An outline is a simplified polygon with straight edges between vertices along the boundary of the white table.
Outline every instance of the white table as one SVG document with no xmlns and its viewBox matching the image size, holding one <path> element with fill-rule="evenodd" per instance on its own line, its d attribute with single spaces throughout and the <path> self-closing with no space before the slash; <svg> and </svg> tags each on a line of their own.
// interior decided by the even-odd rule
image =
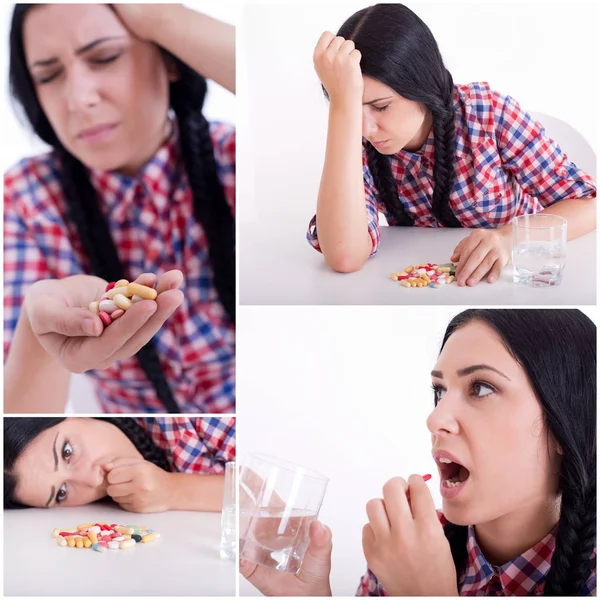
<svg viewBox="0 0 600 600">
<path fill-rule="evenodd" d="M 500 279 L 494 285 L 484 282 L 472 287 L 453 284 L 434 288 L 408 289 L 389 279 L 390 273 L 402 270 L 407 266 L 427 262 L 447 263 L 458 242 L 469 234 L 469 230 L 444 228 L 381 227 L 382 240 L 377 255 L 369 259 L 360 271 L 348 274 L 336 273 L 326 265 L 321 254 L 310 247 L 303 237 L 304 231 L 291 232 L 270 229 L 268 234 L 257 228 L 241 225 L 239 249 L 239 296 L 241 305 L 286 305 L 297 304 L 326 305 L 373 305 L 380 304 L 493 306 L 544 305 L 595 305 L 596 298 L 596 231 L 569 242 L 567 246 L 567 259 L 562 285 L 548 288 L 534 288 L 513 283 L 511 263 L 505 268 Z"/>
<path fill-rule="evenodd" d="M 177 511 L 145 515 L 125 511 L 103 500 L 97 504 L 69 508 L 4 510 L 4 596 L 234 596 L 237 566 L 234 562 L 221 559 L 219 555 L 220 531 L 220 513 Z M 73 527 L 90 521 L 144 525 L 161 533 L 161 538 L 147 544 L 140 543 L 130 550 L 107 550 L 103 554 L 92 550 L 58 546 L 51 534 L 54 527 Z"/>
</svg>

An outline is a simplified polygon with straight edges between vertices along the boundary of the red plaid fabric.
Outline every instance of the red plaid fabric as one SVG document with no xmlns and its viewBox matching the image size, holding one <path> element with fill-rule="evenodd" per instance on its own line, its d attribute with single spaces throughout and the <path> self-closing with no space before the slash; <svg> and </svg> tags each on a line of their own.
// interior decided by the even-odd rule
<svg viewBox="0 0 600 600">
<path fill-rule="evenodd" d="M 163 367 L 181 412 L 234 413 L 235 399 L 235 330 L 217 297 L 204 231 L 193 215 L 193 199 L 180 153 L 178 129 L 175 122 L 172 135 L 136 177 L 127 177 L 115 172 L 90 171 L 90 180 L 98 192 L 128 280 L 133 280 L 144 271 L 159 275 L 171 269 L 180 269 L 184 274 L 184 302 L 153 338 Z M 66 218 L 67 208 L 59 183 L 59 167 L 55 155 L 49 154 L 23 159 L 4 175 L 4 347 L 5 361 L 14 334 L 24 296 L 31 284 L 40 279 L 64 277 L 91 272 L 76 227 Z M 157 413 L 165 410 L 136 358 L 132 357 L 106 369 L 86 372 L 92 378 L 103 411 L 113 413 Z M 234 212 L 235 198 L 235 129 L 227 124 L 212 123 L 211 130 L 218 172 L 228 202 Z"/>
<path fill-rule="evenodd" d="M 556 202 L 568 198 L 591 198 L 596 196 L 596 186 L 590 176 L 573 164 L 554 141 L 547 137 L 543 126 L 524 111 L 513 98 L 493 91 L 486 82 L 455 86 L 454 101 L 456 140 L 455 167 L 455 184 L 449 200 L 452 210 L 464 228 L 496 228 L 508 224 L 516 215 L 536 213 Z M 422 149 L 417 152 L 402 151 L 390 157 L 392 171 L 397 181 L 399 198 L 417 227 L 444 227 L 432 214 L 434 149 L 432 128 Z M 383 213 L 389 225 L 397 225 L 397 221 L 386 211 L 367 165 L 366 151 L 363 147 L 363 173 L 368 225 L 373 244 L 372 254 L 376 253 L 380 240 L 378 216 Z M 309 224 L 307 239 L 314 248 L 320 251 L 315 215 Z"/>
<path fill-rule="evenodd" d="M 234 417 L 137 417 L 136 421 L 147 431 L 155 444 L 167 454 L 167 458 L 174 472 L 198 474 L 224 474 L 226 462 L 235 460 L 236 454 L 236 422 Z"/>
<path fill-rule="evenodd" d="M 518 557 L 501 566 L 491 565 L 484 556 L 477 542 L 473 525 L 469 526 L 467 542 L 468 555 L 466 567 L 461 576 L 459 584 L 459 596 L 512 596 L 543 595 L 545 581 L 550 568 L 551 561 L 555 548 L 558 525 L 556 525 L 548 535 L 535 545 Z M 383 596 L 387 595 L 383 587 L 369 568 L 367 572 L 361 579 L 356 596 Z M 591 573 L 581 595 L 596 596 L 596 550 L 595 548 L 590 561 Z M 443 526 L 447 521 L 441 511 L 437 512 Z"/>
</svg>

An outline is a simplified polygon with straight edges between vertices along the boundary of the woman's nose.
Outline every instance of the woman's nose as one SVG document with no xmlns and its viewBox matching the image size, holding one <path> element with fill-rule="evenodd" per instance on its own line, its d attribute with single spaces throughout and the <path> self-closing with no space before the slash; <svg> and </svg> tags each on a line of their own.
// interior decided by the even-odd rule
<svg viewBox="0 0 600 600">
<path fill-rule="evenodd" d="M 100 96 L 97 87 L 97 79 L 95 75 L 81 66 L 74 66 L 66 76 L 67 80 L 65 88 L 65 100 L 67 108 L 71 112 L 77 112 L 89 110 L 89 108 L 97 104 Z"/>
<path fill-rule="evenodd" d="M 452 397 L 446 391 L 446 393 L 428 417 L 426 423 L 429 430 L 433 435 L 456 434 L 459 430 L 459 426 L 456 413 L 456 407 Z"/>
<path fill-rule="evenodd" d="M 368 107 L 364 107 L 363 111 L 362 134 L 364 138 L 370 139 L 377 130 L 377 125 L 375 120 L 372 115 L 369 114 Z"/>
<path fill-rule="evenodd" d="M 72 478 L 80 484 L 87 487 L 96 488 L 101 487 L 104 483 L 105 475 L 101 467 L 97 465 L 83 464 L 72 474 Z"/>
</svg>

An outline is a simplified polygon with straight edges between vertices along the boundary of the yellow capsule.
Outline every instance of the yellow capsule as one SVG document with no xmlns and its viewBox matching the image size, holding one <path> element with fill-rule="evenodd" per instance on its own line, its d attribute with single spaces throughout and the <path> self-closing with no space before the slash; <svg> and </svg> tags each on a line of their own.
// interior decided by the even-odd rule
<svg viewBox="0 0 600 600">
<path fill-rule="evenodd" d="M 97 315 L 99 314 L 99 302 L 95 301 L 96 302 L 91 302 L 89 306 L 89 311 Z"/>
<path fill-rule="evenodd" d="M 407 280 L 402 280 L 401 283 L 402 286 L 406 288 L 410 288 L 411 287 L 411 283 Z"/>
<path fill-rule="evenodd" d="M 68 542 L 67 541 L 64 536 L 59 536 L 56 541 L 57 541 L 57 544 L 62 547 L 66 547 Z"/>
<path fill-rule="evenodd" d="M 114 287 L 117 288 L 121 287 L 125 287 L 129 285 L 129 281 L 125 279 L 120 279 L 122 280 L 117 281 Z"/>
<path fill-rule="evenodd" d="M 414 268 L 415 267 L 411 265 L 411 266 L 406 267 L 404 270 L 405 273 L 411 273 Z"/>
<path fill-rule="evenodd" d="M 120 550 L 121 549 L 126 549 L 134 547 L 136 544 L 135 540 L 131 539 L 126 539 L 128 540 L 121 541 L 119 545 Z M 155 534 L 151 534 L 149 535 L 153 535 Z M 152 540 L 147 540 L 150 541 Z"/>
<path fill-rule="evenodd" d="M 83 546 L 86 548 L 91 548 L 92 544 L 91 539 L 90 541 L 89 537 L 85 537 L 87 538 L 83 538 Z"/>
<path fill-rule="evenodd" d="M 83 543 L 83 538 L 79 537 L 75 539 L 75 544 L 77 548 L 83 548 L 84 544 Z"/>
<path fill-rule="evenodd" d="M 69 536 L 65 539 L 67 539 L 67 543 L 69 547 L 75 547 L 75 539 L 73 536 Z"/>
<path fill-rule="evenodd" d="M 417 287 L 417 285 L 415 281 L 411 281 L 410 283 L 412 288 Z"/>
<path fill-rule="evenodd" d="M 439 267 L 439 271 L 443 273 L 449 273 L 451 269 L 448 267 Z"/>
<path fill-rule="evenodd" d="M 392 280 L 397 281 L 398 279 L 398 275 L 395 273 L 391 273 L 390 278 Z"/>
<path fill-rule="evenodd" d="M 117 307 L 121 309 L 126 310 L 131 307 L 132 303 L 127 297 L 121 294 L 117 294 L 113 297 L 113 301 L 117 306 Z"/>
<path fill-rule="evenodd" d="M 119 526 L 115 528 L 118 533 L 131 535 L 132 534 L 134 533 L 134 529 L 132 528 L 121 526 Z"/>
<path fill-rule="evenodd" d="M 455 277 L 453 276 L 449 276 L 446 280 L 446 284 L 448 284 L 452 283 L 455 279 Z"/>
<path fill-rule="evenodd" d="M 89 531 L 88 533 L 88 537 L 90 541 L 92 544 L 96 544 L 98 541 L 96 532 L 92 531 Z"/>
<path fill-rule="evenodd" d="M 145 299 L 155 300 L 157 293 L 155 289 L 150 287 L 135 283 L 131 283 L 127 286 L 128 290 L 127 296 L 131 296 L 136 295 L 141 297 Z"/>
<path fill-rule="evenodd" d="M 88 529 L 88 528 L 93 526 L 93 523 L 87 523 L 89 524 L 78 525 L 77 528 L 78 532 L 80 530 Z"/>
<path fill-rule="evenodd" d="M 116 294 L 121 294 L 126 296 L 130 294 L 128 294 L 128 286 L 119 287 L 117 288 L 116 286 L 104 294 L 106 295 L 105 296 L 112 300 Z"/>
<path fill-rule="evenodd" d="M 422 274 L 421 277 L 422 280 L 428 285 L 431 281 L 429 277 L 425 274 Z"/>
<path fill-rule="evenodd" d="M 152 533 L 142 536 L 142 541 L 143 543 L 147 543 L 152 541 L 156 538 L 155 533 Z"/>
</svg>

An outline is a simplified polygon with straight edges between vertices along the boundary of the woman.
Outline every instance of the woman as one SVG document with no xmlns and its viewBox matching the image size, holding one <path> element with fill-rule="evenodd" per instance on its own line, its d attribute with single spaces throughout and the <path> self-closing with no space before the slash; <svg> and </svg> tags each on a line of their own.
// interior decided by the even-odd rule
<svg viewBox="0 0 600 600">
<path fill-rule="evenodd" d="M 435 408 L 426 420 L 441 481 L 442 509 L 437 515 L 427 484 L 417 475 L 389 480 L 383 488 L 383 498 L 371 500 L 367 505 L 368 524 L 363 528 L 363 549 L 370 568 L 361 581 L 357 595 L 596 595 L 596 326 L 578 310 L 466 310 L 453 319 L 446 330 L 440 354 L 432 372 Z M 300 571 L 296 576 L 245 563 L 241 565 L 242 574 L 267 595 L 331 595 L 329 576 L 333 534 L 317 521 L 311 525 L 309 549 Z"/>
<path fill-rule="evenodd" d="M 222 123 L 208 123 L 202 112 L 207 76 L 234 92 L 234 28 L 179 5 L 17 5 L 14 9 L 10 39 L 10 88 L 35 133 L 53 149 L 49 154 L 24 159 L 5 174 L 5 412 L 64 412 L 70 373 L 90 372 L 103 412 L 234 412 L 234 365 L 235 281 L 234 265 L 235 129 Z M 158 289 L 158 302 L 140 302 L 104 332 L 100 320 L 82 308 L 98 298 L 108 283 L 122 278 L 141 281 Z"/>
<path fill-rule="evenodd" d="M 123 508 L 133 512 L 158 512 L 168 510 L 220 511 L 222 507 L 225 463 L 235 459 L 235 418 L 186 418 L 182 417 L 132 418 L 85 418 L 5 417 L 4 422 L 4 508 L 75 506 L 83 505 L 109 496 Z"/>
<path fill-rule="evenodd" d="M 426 24 L 408 8 L 399 4 L 381 4 L 358 11 L 343 24 L 336 36 L 329 32 L 323 33 L 314 51 L 314 66 L 330 101 L 327 146 L 316 212 L 306 236 L 313 247 L 322 252 L 327 263 L 338 272 L 357 271 L 377 250 L 380 238 L 377 212 L 382 211 L 390 225 L 429 227 L 463 227 L 478 228 L 458 244 L 451 257 L 457 264 L 456 277 L 459 285 L 474 285 L 484 278 L 491 283 L 497 280 L 511 253 L 511 219 L 516 215 L 541 212 L 563 216 L 567 220 L 569 240 L 595 229 L 595 185 L 590 176 L 578 169 L 513 98 L 499 94 L 483 82 L 457 86 L 445 67 L 436 42 Z"/>
</svg>

